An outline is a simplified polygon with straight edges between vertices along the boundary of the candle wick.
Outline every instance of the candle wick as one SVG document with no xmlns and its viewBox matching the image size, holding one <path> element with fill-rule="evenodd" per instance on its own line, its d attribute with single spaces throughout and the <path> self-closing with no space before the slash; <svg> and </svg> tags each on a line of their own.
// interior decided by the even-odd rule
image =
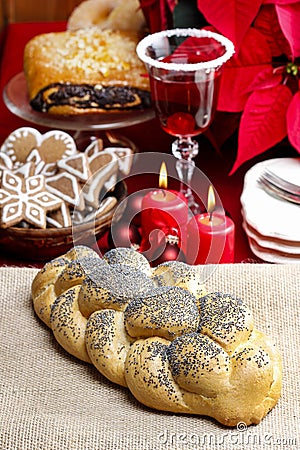
<svg viewBox="0 0 300 450">
<path fill-rule="evenodd" d="M 213 216 L 213 211 L 209 212 L 209 221 L 212 222 Z"/>
<path fill-rule="evenodd" d="M 163 188 L 162 192 L 164 197 L 166 197 L 166 192 Z"/>
</svg>

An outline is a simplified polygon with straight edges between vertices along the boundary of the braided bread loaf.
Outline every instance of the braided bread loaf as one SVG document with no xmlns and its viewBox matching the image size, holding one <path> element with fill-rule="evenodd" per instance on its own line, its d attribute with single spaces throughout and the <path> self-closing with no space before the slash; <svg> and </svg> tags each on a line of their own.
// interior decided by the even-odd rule
<svg viewBox="0 0 300 450">
<path fill-rule="evenodd" d="M 219 292 L 207 293 L 195 266 L 190 266 L 182 262 L 170 261 L 152 269 L 144 256 L 132 249 L 122 248 L 111 250 L 101 258 L 95 251 L 83 246 L 77 246 L 64 255 L 46 264 L 37 274 L 32 284 L 32 296 L 34 309 L 39 318 L 51 328 L 59 344 L 69 353 L 82 360 L 93 364 L 106 377 L 113 382 L 128 387 L 137 400 L 149 407 L 170 412 L 207 415 L 228 426 L 235 426 L 241 421 L 248 425 L 258 423 L 275 405 L 280 397 L 282 378 L 281 359 L 278 350 L 268 337 L 254 327 L 252 313 L 241 299 Z"/>
</svg>

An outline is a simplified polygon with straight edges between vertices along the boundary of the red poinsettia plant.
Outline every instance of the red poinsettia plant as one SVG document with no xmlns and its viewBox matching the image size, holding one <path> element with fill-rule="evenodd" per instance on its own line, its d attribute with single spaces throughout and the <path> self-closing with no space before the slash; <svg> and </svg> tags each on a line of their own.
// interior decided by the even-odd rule
<svg viewBox="0 0 300 450">
<path fill-rule="evenodd" d="M 231 174 L 245 162 L 269 149 L 287 137 L 291 145 L 300 153 L 300 2 L 292 0 L 140 0 L 141 6 L 145 14 L 151 33 L 174 26 L 208 28 L 220 33 L 229 38 L 235 44 L 235 54 L 224 68 L 217 110 L 241 114 L 238 129 L 238 144 L 237 155 Z"/>
</svg>

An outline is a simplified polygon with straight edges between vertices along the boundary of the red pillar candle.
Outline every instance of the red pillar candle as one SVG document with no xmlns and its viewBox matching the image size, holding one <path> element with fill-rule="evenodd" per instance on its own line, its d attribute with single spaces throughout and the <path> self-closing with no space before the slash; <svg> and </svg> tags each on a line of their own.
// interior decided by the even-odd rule
<svg viewBox="0 0 300 450">
<path fill-rule="evenodd" d="M 215 194 L 211 185 L 208 192 L 208 201 L 207 210 L 208 212 L 196 215 L 189 221 L 187 229 L 187 245 L 186 256 L 188 264 L 205 264 L 234 263 L 235 226 L 234 222 L 224 213 L 214 211 L 215 205 Z"/>
<path fill-rule="evenodd" d="M 147 243 L 151 232 L 155 230 L 171 230 L 172 228 L 178 230 L 179 239 L 182 239 L 182 235 L 186 232 L 186 228 L 188 220 L 188 207 L 186 199 L 182 194 L 176 191 L 161 189 L 153 190 L 146 194 L 142 202 L 141 222 L 143 247 L 147 247 Z"/>
<path fill-rule="evenodd" d="M 162 230 L 166 232 L 172 229 L 176 230 L 180 241 L 182 242 L 186 235 L 186 230 L 188 219 L 188 207 L 186 197 L 178 191 L 170 190 L 161 187 L 158 189 L 152 190 L 147 193 L 142 200 L 141 223 L 142 241 L 140 249 L 142 251 L 148 250 L 151 245 L 149 239 L 149 235 L 155 230 Z M 161 182 L 164 178 L 160 176 L 159 186 L 164 185 L 166 188 L 166 182 Z"/>
<path fill-rule="evenodd" d="M 187 231 L 187 245 L 186 256 L 188 264 L 207 264 L 230 263 L 234 263 L 234 253 L 235 227 L 234 223 L 229 217 L 222 214 L 214 214 L 204 213 L 193 216 L 188 224 Z"/>
</svg>

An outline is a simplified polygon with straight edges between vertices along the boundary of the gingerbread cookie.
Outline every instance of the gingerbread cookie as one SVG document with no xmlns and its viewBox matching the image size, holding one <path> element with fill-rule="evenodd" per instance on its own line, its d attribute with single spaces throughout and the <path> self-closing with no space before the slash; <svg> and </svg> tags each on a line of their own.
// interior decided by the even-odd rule
<svg viewBox="0 0 300 450">
<path fill-rule="evenodd" d="M 84 214 L 78 211 L 75 211 L 73 217 L 73 223 L 76 225 L 84 222 L 85 223 L 94 221 L 99 219 L 107 214 L 116 206 L 118 202 L 115 196 L 108 196 L 101 201 L 98 208 L 96 209 L 92 207 L 87 208 L 87 210 L 85 210 Z"/>
<path fill-rule="evenodd" d="M 60 208 L 54 211 L 48 212 L 46 219 L 47 221 L 47 226 L 57 228 L 61 228 L 68 227 L 72 226 L 72 219 L 70 211 L 70 207 L 64 202 L 63 201 L 60 207 Z"/>
<path fill-rule="evenodd" d="M 19 224 L 28 227 L 32 226 L 41 228 L 50 227 L 63 228 L 72 226 L 72 221 L 76 224 L 90 221 L 97 220 L 111 212 L 117 203 L 117 199 L 113 195 L 106 198 L 105 194 L 113 188 L 118 180 L 120 174 L 128 174 L 132 163 L 132 149 L 124 147 L 118 147 L 119 141 L 113 136 L 108 136 L 109 143 L 117 146 L 105 147 L 102 139 L 95 140 L 82 152 L 78 151 L 72 137 L 66 133 L 59 130 L 53 130 L 43 134 L 31 127 L 21 127 L 10 134 L 0 148 L 0 211 L 0 227 L 5 228 Z M 37 192 L 33 191 L 33 185 L 37 185 Z M 4 175 L 1 183 L 1 175 L 4 171 Z"/>
<path fill-rule="evenodd" d="M 26 162 L 28 157 L 34 149 L 39 153 L 39 154 L 42 161 L 44 162 L 45 166 L 55 163 L 59 160 L 73 154 L 77 151 L 74 139 L 67 133 L 60 130 L 52 130 L 42 134 L 34 128 L 30 127 L 22 127 L 13 131 L 4 142 L 0 151 L 9 155 L 14 165 L 22 164 Z"/>
<path fill-rule="evenodd" d="M 54 162 L 46 164 L 44 160 L 42 158 L 38 150 L 34 149 L 28 155 L 24 164 L 28 163 L 32 163 L 34 165 L 35 169 L 35 174 L 42 174 L 45 176 L 50 176 L 54 175 L 57 171 L 57 162 Z M 19 164 L 21 163 L 17 163 L 17 165 Z"/>
<path fill-rule="evenodd" d="M 59 168 L 68 172 L 82 182 L 87 182 L 91 174 L 87 157 L 84 153 L 79 152 L 69 157 L 62 159 L 57 162 L 57 165 Z"/>
<path fill-rule="evenodd" d="M 83 188 L 83 195 L 86 203 L 97 209 L 101 201 L 104 196 L 106 192 L 113 188 L 117 181 L 118 169 L 118 162 L 116 157 L 114 154 L 106 153 L 102 151 L 99 153 L 95 153 L 93 157 L 89 159 L 89 165 L 92 175 L 87 184 Z"/>
<path fill-rule="evenodd" d="M 10 157 L 6 154 L 5 153 L 0 151 L 0 170 L 6 169 L 10 169 L 10 171 L 13 167 L 13 164 Z"/>
<path fill-rule="evenodd" d="M 103 140 L 95 140 L 85 149 L 85 153 L 90 163 L 92 161 L 96 154 L 100 154 L 107 153 L 114 155 L 117 159 L 118 163 L 118 168 L 120 172 L 125 175 L 129 174 L 132 165 L 133 157 L 133 150 L 128 147 L 109 147 L 103 148 Z M 112 136 L 108 132 L 108 137 L 109 141 L 116 144 L 121 143 L 118 139 Z"/>
<path fill-rule="evenodd" d="M 66 203 L 75 207 L 80 211 L 84 209 L 85 205 L 83 196 L 81 192 L 81 188 L 75 176 L 74 176 L 67 172 L 63 171 L 53 176 L 46 178 L 46 185 L 47 189 Z"/>
<path fill-rule="evenodd" d="M 84 152 L 88 160 L 93 157 L 96 153 L 98 153 L 104 149 L 104 144 L 102 139 L 101 138 L 93 140 L 85 149 Z"/>
<path fill-rule="evenodd" d="M 109 147 L 104 150 L 104 152 L 108 153 L 113 154 L 117 157 L 119 170 L 122 174 L 127 175 L 130 173 L 131 165 L 132 167 L 133 154 L 131 148 Z"/>
<path fill-rule="evenodd" d="M 7 170 L 3 170 L 1 181 L 0 196 L 0 206 L 2 206 L 0 211 L 1 217 L 1 227 L 5 228 L 16 225 L 24 220 L 28 223 L 39 228 L 46 228 L 46 215 L 47 211 L 51 211 L 59 208 L 62 202 L 58 197 L 46 191 L 44 178 L 42 175 L 32 176 L 26 179 L 23 176 L 12 173 Z"/>
<path fill-rule="evenodd" d="M 18 166 L 17 168 L 13 170 L 13 173 L 21 175 L 25 177 L 26 178 L 36 175 L 36 167 L 34 163 L 32 162 L 27 162 L 22 165 Z"/>
</svg>

